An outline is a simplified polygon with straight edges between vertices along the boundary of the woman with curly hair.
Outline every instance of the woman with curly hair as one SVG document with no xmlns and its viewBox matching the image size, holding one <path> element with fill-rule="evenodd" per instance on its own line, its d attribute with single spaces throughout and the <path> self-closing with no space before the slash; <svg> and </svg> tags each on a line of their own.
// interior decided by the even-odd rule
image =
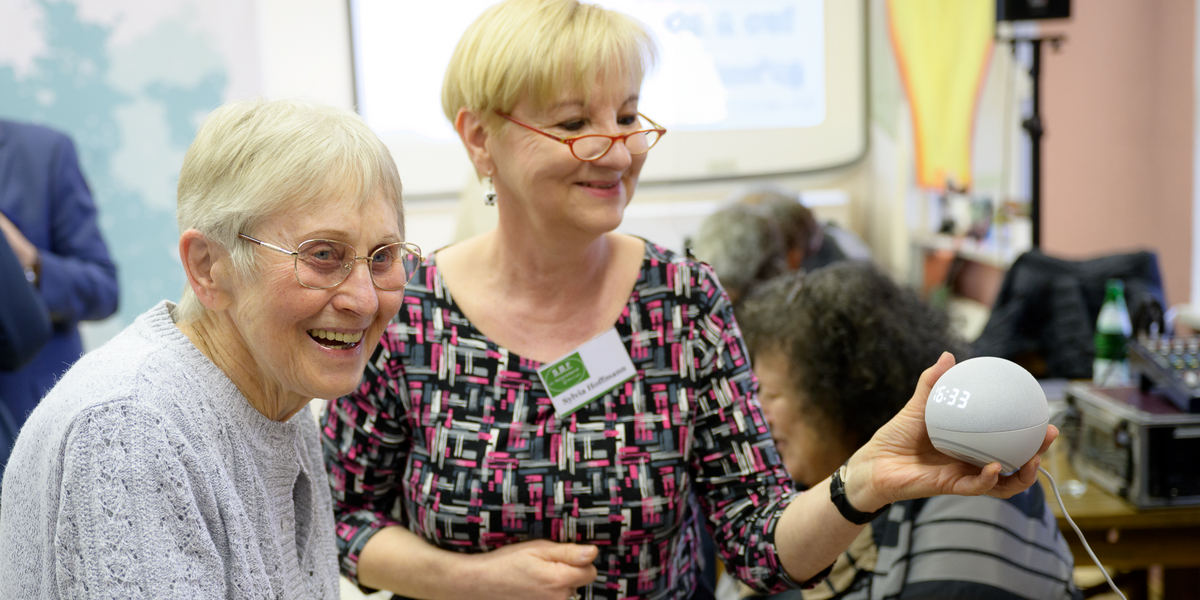
<svg viewBox="0 0 1200 600">
<path fill-rule="evenodd" d="M 760 385 L 760 399 L 781 459 L 799 488 L 814 485 L 830 475 L 905 405 L 923 370 L 946 350 L 960 357 L 963 346 L 952 334 L 947 316 L 922 302 L 913 291 L 897 286 L 888 276 L 867 263 L 842 263 L 809 273 L 777 277 L 755 289 L 738 314 Z M 1071 598 L 1078 595 L 1072 581 L 1073 558 L 1037 485 L 1010 498 L 943 496 L 898 502 L 868 525 L 835 564 L 833 572 L 819 588 L 781 593 L 776 599 L 848 598 Z"/>
</svg>

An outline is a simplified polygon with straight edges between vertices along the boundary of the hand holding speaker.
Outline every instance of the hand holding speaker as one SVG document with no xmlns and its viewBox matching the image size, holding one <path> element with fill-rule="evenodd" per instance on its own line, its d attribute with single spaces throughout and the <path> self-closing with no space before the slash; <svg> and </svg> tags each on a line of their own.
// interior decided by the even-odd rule
<svg viewBox="0 0 1200 600">
<path fill-rule="evenodd" d="M 1045 396 L 1035 378 L 1019 365 L 1000 358 L 978 357 L 955 365 L 952 355 L 943 354 L 935 365 L 922 374 L 915 395 L 902 410 L 852 456 L 847 466 L 851 483 L 845 484 L 845 496 L 857 510 L 871 512 L 893 501 L 947 494 L 970 495 L 986 494 L 1006 498 L 1021 492 L 1036 483 L 1042 455 L 1058 435 L 1058 429 L 1049 423 L 1049 411 Z M 1068 514 L 1053 478 L 1044 469 L 1062 513 L 1097 566 L 1099 561 Z M 1102 566 L 1106 581 L 1119 598 L 1126 598 Z"/>
<path fill-rule="evenodd" d="M 994 357 L 977 357 L 955 365 L 937 380 L 926 403 L 925 420 L 930 441 L 939 451 L 982 468 L 994 462 L 1000 462 L 1002 475 L 1011 475 L 1036 455 L 1046 435 L 1049 422 L 1049 411 L 1046 399 L 1040 385 L 1028 371 L 1011 361 Z"/>
<path fill-rule="evenodd" d="M 955 366 L 953 357 L 947 353 L 921 375 L 916 392 L 904 409 L 878 431 L 850 460 L 846 490 L 851 504 L 866 512 L 895 501 L 946 494 L 1010 497 L 1029 488 L 1036 480 L 1042 454 L 1058 435 L 1058 429 L 1049 424 L 1045 397 L 1036 381 L 1025 370 L 1011 362 L 994 358 L 974 358 Z"/>
</svg>

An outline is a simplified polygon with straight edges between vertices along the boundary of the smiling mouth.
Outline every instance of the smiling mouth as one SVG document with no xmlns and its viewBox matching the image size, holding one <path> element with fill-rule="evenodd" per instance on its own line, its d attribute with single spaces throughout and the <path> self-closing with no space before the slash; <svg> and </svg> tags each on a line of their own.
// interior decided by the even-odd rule
<svg viewBox="0 0 1200 600">
<path fill-rule="evenodd" d="M 598 189 L 603 189 L 605 190 L 612 189 L 620 185 L 620 181 L 619 181 L 608 182 L 610 183 L 592 182 L 581 182 L 580 185 L 587 187 Z"/>
<path fill-rule="evenodd" d="M 335 349 L 347 349 L 357 347 L 360 343 L 364 333 L 361 331 L 354 333 L 343 333 L 317 329 L 311 329 L 306 332 L 318 343 L 328 348 Z"/>
</svg>

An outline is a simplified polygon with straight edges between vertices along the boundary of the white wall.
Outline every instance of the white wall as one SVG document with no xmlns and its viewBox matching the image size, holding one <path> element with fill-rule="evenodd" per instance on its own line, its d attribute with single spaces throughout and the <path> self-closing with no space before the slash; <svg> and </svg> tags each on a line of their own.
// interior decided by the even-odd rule
<svg viewBox="0 0 1200 600">
<path fill-rule="evenodd" d="M 269 98 L 301 97 L 344 108 L 353 108 L 353 83 L 348 12 L 346 0 L 255 0 L 264 95 Z"/>
</svg>

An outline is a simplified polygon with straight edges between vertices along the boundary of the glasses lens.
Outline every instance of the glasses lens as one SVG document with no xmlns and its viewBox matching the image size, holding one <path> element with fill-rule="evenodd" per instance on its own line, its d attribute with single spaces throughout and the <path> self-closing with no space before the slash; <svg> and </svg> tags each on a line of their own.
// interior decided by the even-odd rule
<svg viewBox="0 0 1200 600">
<path fill-rule="evenodd" d="M 370 261 L 372 278 L 376 286 L 384 290 L 398 290 L 404 287 L 415 272 L 419 259 L 406 243 L 396 243 L 379 248 L 371 254 Z"/>
<path fill-rule="evenodd" d="M 303 243 L 297 250 L 296 265 L 297 278 L 302 285 L 313 288 L 327 288 L 340 284 L 352 269 L 355 255 L 352 247 L 345 243 L 328 240 L 310 240 Z"/>
<path fill-rule="evenodd" d="M 657 130 L 649 130 L 647 131 L 640 131 L 630 135 L 626 140 L 626 145 L 630 153 L 634 155 L 644 154 L 656 143 L 659 136 Z"/>
<path fill-rule="evenodd" d="M 592 135 L 576 138 L 571 148 L 576 157 L 585 161 L 597 159 L 606 153 L 614 141 L 610 138 L 605 136 Z"/>
<path fill-rule="evenodd" d="M 639 150 L 629 147 L 632 154 L 641 154 L 646 152 L 650 149 L 660 140 L 661 136 L 660 130 L 648 130 L 639 133 L 636 137 L 640 137 L 640 141 L 636 142 L 639 146 Z"/>
</svg>

